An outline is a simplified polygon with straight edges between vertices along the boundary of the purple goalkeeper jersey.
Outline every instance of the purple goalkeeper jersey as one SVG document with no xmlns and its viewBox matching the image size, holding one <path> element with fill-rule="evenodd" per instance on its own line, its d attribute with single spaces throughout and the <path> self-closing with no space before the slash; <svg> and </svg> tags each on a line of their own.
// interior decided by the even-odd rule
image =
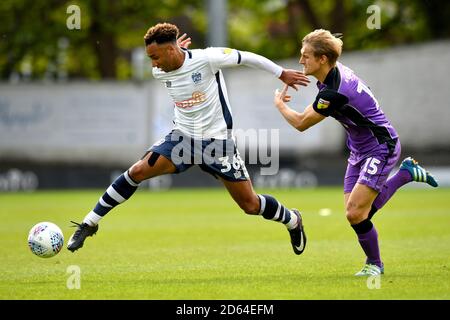
<svg viewBox="0 0 450 320">
<path fill-rule="evenodd" d="M 377 149 L 384 144 L 390 151 L 394 149 L 398 136 L 396 131 L 380 108 L 376 99 L 370 90 L 362 80 L 357 77 L 351 69 L 338 62 L 336 66 L 330 70 L 323 83 L 317 82 L 319 92 L 313 105 L 315 111 L 325 116 L 331 116 L 341 123 L 346 130 L 347 134 L 347 146 L 356 158 L 361 157 Z"/>
</svg>

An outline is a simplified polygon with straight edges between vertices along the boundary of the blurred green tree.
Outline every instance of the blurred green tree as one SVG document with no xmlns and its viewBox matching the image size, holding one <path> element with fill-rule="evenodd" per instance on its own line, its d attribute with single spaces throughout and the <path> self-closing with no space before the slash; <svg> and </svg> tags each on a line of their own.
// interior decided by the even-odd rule
<svg viewBox="0 0 450 320">
<path fill-rule="evenodd" d="M 344 34 L 344 50 L 358 50 L 387 47 L 395 45 L 450 37 L 450 3 L 436 0 L 383 0 L 379 1 L 367 0 L 323 0 L 319 1 L 307 0 L 268 0 L 264 1 L 238 0 L 229 0 L 232 14 L 229 21 L 230 37 L 230 45 L 244 49 L 254 50 L 274 59 L 287 58 L 298 56 L 301 39 L 309 32 L 318 28 L 328 29 L 333 32 L 339 32 Z M 370 29 L 367 25 L 367 21 L 371 14 L 366 11 L 372 4 L 380 8 L 380 29 Z"/>
<path fill-rule="evenodd" d="M 203 3 L 193 0 L 168 0 L 164 1 L 154 0 L 78 0 L 74 1 L 54 0 L 43 1 L 27 0 L 2 0 L 0 4 L 0 79 L 7 79 L 14 73 L 29 65 L 32 70 L 31 78 L 57 77 L 57 70 L 65 70 L 70 78 L 109 79 L 129 79 L 131 69 L 129 63 L 133 49 L 143 45 L 143 37 L 149 26 L 161 21 L 175 22 L 181 28 L 188 31 L 197 38 L 202 38 L 193 26 L 190 12 Z M 66 11 L 70 5 L 76 5 L 80 8 L 81 18 L 81 29 L 70 29 L 66 26 L 67 19 L 72 15 Z M 121 62 L 126 64 L 121 69 Z"/>
<path fill-rule="evenodd" d="M 132 77 L 131 59 L 135 48 L 143 48 L 143 37 L 148 27 L 158 22 L 166 21 L 176 23 L 182 32 L 187 32 L 193 39 L 192 48 L 205 46 L 207 20 L 205 6 L 207 0 L 77 0 L 73 1 L 59 0 L 38 1 L 34 0 L 2 0 L 0 6 L 0 80 L 8 80 L 18 75 L 35 79 L 63 78 L 74 79 L 110 79 L 127 80 Z M 319 1 L 307 0 L 228 0 L 228 22 L 229 46 L 244 50 L 254 51 L 273 59 L 297 57 L 302 37 L 313 29 L 324 28 L 344 34 L 344 50 L 369 49 L 449 37 L 450 33 L 450 2 L 434 0 L 323 0 Z M 66 10 L 70 4 L 79 6 L 81 14 L 81 30 L 71 30 L 65 25 L 69 15 Z M 375 4 L 380 10 L 380 29 L 370 29 L 367 25 L 367 20 L 370 16 L 366 9 Z"/>
</svg>

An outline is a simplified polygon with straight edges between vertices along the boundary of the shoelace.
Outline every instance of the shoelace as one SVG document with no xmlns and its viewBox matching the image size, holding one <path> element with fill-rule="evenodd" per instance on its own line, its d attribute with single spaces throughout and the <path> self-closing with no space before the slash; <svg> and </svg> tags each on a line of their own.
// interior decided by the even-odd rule
<svg viewBox="0 0 450 320">
<path fill-rule="evenodd" d="M 69 222 L 71 222 L 75 225 L 70 226 L 73 227 L 78 227 L 78 228 L 75 232 L 73 236 L 73 239 L 78 239 L 79 236 L 83 229 L 82 226 L 82 224 L 72 221 Z"/>
<path fill-rule="evenodd" d="M 80 227 L 81 225 L 82 224 L 73 221 L 69 221 L 75 225 L 70 226 L 73 227 Z"/>
</svg>

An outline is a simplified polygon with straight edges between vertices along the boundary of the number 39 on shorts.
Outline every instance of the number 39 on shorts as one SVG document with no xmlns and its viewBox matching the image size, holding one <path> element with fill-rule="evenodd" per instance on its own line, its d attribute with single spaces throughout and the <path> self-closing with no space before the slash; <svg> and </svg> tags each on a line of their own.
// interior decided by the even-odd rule
<svg viewBox="0 0 450 320">
<path fill-rule="evenodd" d="M 381 162 L 381 161 L 373 157 L 371 157 L 367 159 L 363 168 L 363 171 L 368 173 L 369 174 L 373 175 L 377 173 L 378 169 L 377 164 L 378 166 Z"/>
</svg>

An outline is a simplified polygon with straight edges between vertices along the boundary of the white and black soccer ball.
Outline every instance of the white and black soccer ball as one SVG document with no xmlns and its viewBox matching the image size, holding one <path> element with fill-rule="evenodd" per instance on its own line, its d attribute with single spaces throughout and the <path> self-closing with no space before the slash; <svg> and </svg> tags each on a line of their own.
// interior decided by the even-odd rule
<svg viewBox="0 0 450 320">
<path fill-rule="evenodd" d="M 31 228 L 28 237 L 28 245 L 34 254 L 40 257 L 47 258 L 52 257 L 59 253 L 63 246 L 64 242 L 64 238 L 63 234 L 61 230 L 56 224 L 49 222 L 40 222 Z"/>
</svg>

